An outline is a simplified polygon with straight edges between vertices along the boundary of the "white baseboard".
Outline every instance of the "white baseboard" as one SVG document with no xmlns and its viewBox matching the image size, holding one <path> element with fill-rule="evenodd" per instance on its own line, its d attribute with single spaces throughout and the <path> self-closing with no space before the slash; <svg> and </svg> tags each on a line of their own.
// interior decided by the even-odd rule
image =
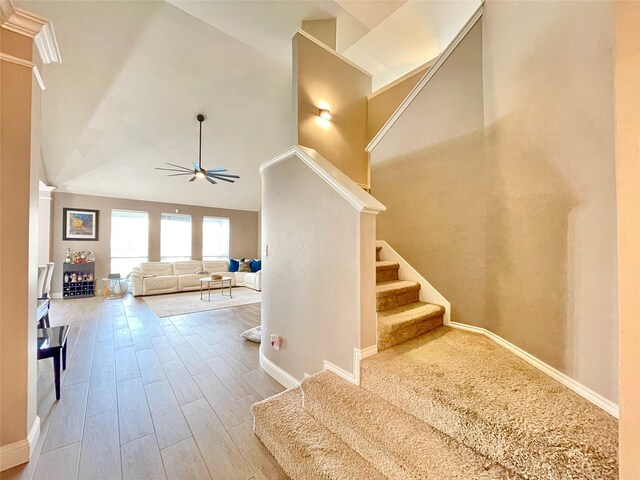
<svg viewBox="0 0 640 480">
<path fill-rule="evenodd" d="M 551 377 L 560 383 L 616 418 L 619 418 L 619 406 L 613 402 L 609 400 L 561 372 L 545 363 L 522 349 L 490 331 L 484 328 L 453 322 L 449 322 L 450 327 L 467 331 L 481 334 L 492 340 Z"/>
<path fill-rule="evenodd" d="M 323 363 L 323 369 L 328 370 L 339 376 L 349 382 L 359 386 L 360 384 L 360 372 L 361 360 L 377 353 L 377 345 L 372 345 L 372 346 L 361 349 L 354 348 L 353 359 L 353 373 L 348 372 L 340 367 L 326 360 Z"/>
<path fill-rule="evenodd" d="M 37 442 L 40 435 L 40 417 L 36 416 L 30 430 L 27 438 L 10 444 L 4 445 L 0 447 L 0 472 L 18 465 L 25 463 L 29 461 L 34 447 Z"/>
<path fill-rule="evenodd" d="M 286 388 L 292 388 L 296 387 L 300 385 L 300 381 L 293 376 L 270 361 L 267 357 L 263 355 L 262 351 L 260 349 L 259 359 L 260 365 L 263 369 L 267 373 L 279 383 Z"/>
</svg>

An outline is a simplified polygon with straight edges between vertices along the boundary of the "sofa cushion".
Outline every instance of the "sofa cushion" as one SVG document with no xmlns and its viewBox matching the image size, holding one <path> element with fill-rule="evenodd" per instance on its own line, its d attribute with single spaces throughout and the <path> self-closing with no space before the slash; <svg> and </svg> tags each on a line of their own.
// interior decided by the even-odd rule
<svg viewBox="0 0 640 480">
<path fill-rule="evenodd" d="M 174 274 L 178 276 L 183 275 L 191 274 L 195 274 L 203 269 L 203 265 L 201 261 L 185 261 L 173 262 Z"/>
<path fill-rule="evenodd" d="M 146 262 L 140 264 L 140 271 L 145 275 L 163 276 L 164 275 L 174 275 L 173 263 L 169 262 Z"/>
<path fill-rule="evenodd" d="M 238 272 L 251 272 L 251 261 L 249 260 L 244 260 L 241 262 L 240 263 Z"/>
<path fill-rule="evenodd" d="M 179 290 L 189 289 L 197 287 L 200 288 L 200 279 L 206 275 L 196 274 L 187 274 L 178 276 L 178 286 Z"/>
<path fill-rule="evenodd" d="M 206 270 L 211 273 L 218 272 L 229 272 L 230 270 L 228 269 L 229 265 L 228 261 L 220 260 L 210 260 L 208 261 L 203 261 L 202 263 L 205 269 Z"/>
<path fill-rule="evenodd" d="M 145 293 L 156 291 L 162 291 L 177 290 L 178 286 L 178 277 L 171 275 L 167 275 L 165 276 L 156 276 L 144 278 L 143 282 Z"/>
</svg>

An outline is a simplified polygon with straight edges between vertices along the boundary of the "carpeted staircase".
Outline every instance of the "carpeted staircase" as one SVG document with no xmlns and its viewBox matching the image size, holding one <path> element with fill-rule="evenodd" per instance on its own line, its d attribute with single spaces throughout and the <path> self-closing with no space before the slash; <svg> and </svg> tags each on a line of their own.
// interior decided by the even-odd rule
<svg viewBox="0 0 640 480">
<path fill-rule="evenodd" d="M 253 405 L 255 432 L 287 473 L 294 479 L 550 479 L 618 479 L 617 446 L 617 420 L 484 336 L 442 326 L 444 307 L 419 302 L 419 284 L 398 280 L 398 264 L 380 261 L 377 256 L 378 354 L 362 361 L 360 388 L 327 371 L 305 378 L 301 385 Z"/>
</svg>

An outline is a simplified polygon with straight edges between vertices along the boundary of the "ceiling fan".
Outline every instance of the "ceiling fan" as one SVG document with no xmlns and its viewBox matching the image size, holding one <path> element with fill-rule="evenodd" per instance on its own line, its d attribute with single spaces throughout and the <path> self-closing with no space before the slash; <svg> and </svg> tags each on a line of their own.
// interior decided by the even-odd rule
<svg viewBox="0 0 640 480">
<path fill-rule="evenodd" d="M 217 180 L 234 183 L 236 178 L 237 179 L 241 178 L 237 175 L 233 175 L 221 173 L 228 171 L 224 168 L 219 168 L 206 170 L 202 166 L 201 156 L 202 148 L 202 124 L 205 119 L 205 115 L 199 114 L 196 117 L 199 123 L 199 150 L 198 163 L 193 163 L 194 169 L 166 162 L 165 163 L 170 166 L 176 168 L 155 168 L 158 170 L 174 172 L 179 172 L 177 173 L 169 174 L 166 176 L 174 176 L 191 175 L 192 177 L 188 182 L 192 182 L 198 178 L 204 178 L 212 184 L 217 184 Z"/>
</svg>

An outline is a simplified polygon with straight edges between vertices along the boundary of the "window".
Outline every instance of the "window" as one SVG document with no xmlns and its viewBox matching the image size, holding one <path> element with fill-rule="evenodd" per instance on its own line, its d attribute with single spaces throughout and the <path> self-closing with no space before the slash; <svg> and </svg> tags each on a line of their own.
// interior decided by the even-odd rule
<svg viewBox="0 0 640 480">
<path fill-rule="evenodd" d="M 161 216 L 161 261 L 171 262 L 178 261 L 191 260 L 192 237 L 191 216 L 180 214 L 163 214 Z"/>
<path fill-rule="evenodd" d="M 111 262 L 110 273 L 120 273 L 123 277 L 127 275 L 132 271 L 133 267 L 137 267 L 140 263 L 148 261 L 149 235 L 149 217 L 147 212 L 116 210 L 112 210 L 111 219 Z"/>
<path fill-rule="evenodd" d="M 229 218 L 207 217 L 203 217 L 203 260 L 227 260 L 229 256 Z"/>
</svg>

